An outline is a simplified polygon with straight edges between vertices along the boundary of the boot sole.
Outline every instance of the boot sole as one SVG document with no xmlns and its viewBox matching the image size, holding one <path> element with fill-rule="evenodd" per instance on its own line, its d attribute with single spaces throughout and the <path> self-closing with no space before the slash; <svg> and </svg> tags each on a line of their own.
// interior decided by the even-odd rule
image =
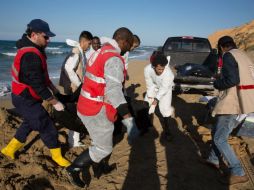
<svg viewBox="0 0 254 190">
<path fill-rule="evenodd" d="M 85 182 L 84 185 L 80 185 L 74 182 L 73 178 L 71 176 L 67 170 L 65 170 L 65 175 L 67 176 L 68 180 L 72 185 L 77 186 L 81 188 L 84 188 L 85 186 Z"/>
</svg>

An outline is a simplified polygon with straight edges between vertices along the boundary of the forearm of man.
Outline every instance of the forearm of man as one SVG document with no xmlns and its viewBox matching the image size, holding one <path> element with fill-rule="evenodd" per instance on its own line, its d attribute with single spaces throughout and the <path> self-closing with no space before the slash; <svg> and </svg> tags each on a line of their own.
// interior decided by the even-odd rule
<svg viewBox="0 0 254 190">
<path fill-rule="evenodd" d="M 108 102 L 115 108 L 119 107 L 122 104 L 126 104 L 126 99 L 125 101 L 124 95 L 122 89 L 123 88 L 122 84 L 124 80 L 123 69 L 124 71 L 124 65 L 119 57 L 112 57 L 105 63 L 105 67 L 104 69 L 105 73 L 104 73 L 106 85 L 105 92 L 105 97 Z"/>
<path fill-rule="evenodd" d="M 144 75 L 146 86 L 147 92 L 146 90 L 147 96 L 147 97 L 154 98 L 154 93 L 156 86 L 153 82 L 152 77 L 150 71 L 151 68 L 147 67 L 145 67 L 144 71 Z"/>
<path fill-rule="evenodd" d="M 69 57 L 66 62 L 65 67 L 65 69 L 68 75 L 71 82 L 72 83 L 76 86 L 78 87 L 81 83 L 80 79 L 75 71 L 75 67 L 76 69 L 78 62 L 79 64 L 79 58 L 77 54 L 73 54 L 75 55 Z"/>
<path fill-rule="evenodd" d="M 223 57 L 223 58 L 222 77 L 214 82 L 214 87 L 219 90 L 224 90 L 230 88 L 239 84 L 240 82 L 239 72 L 238 65 L 232 54 L 228 52 Z"/>
<path fill-rule="evenodd" d="M 41 98 L 45 100 L 46 100 L 53 96 L 52 95 L 50 91 L 47 87 L 46 83 L 46 79 L 43 71 L 42 66 L 41 60 L 39 56 L 33 53 L 28 53 L 24 55 L 21 60 L 20 77 L 20 81 L 32 87 L 33 89 Z"/>
</svg>

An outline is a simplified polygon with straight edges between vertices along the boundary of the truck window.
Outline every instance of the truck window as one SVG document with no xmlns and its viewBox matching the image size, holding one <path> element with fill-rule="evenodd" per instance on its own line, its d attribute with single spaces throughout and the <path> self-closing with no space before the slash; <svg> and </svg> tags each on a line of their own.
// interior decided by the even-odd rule
<svg viewBox="0 0 254 190">
<path fill-rule="evenodd" d="M 179 41 L 172 41 L 169 43 L 167 43 L 166 50 L 179 51 L 181 48 L 181 42 Z"/>
<path fill-rule="evenodd" d="M 193 39 L 193 51 L 200 52 L 210 52 L 210 48 L 209 43 L 205 40 L 199 40 L 195 39 L 194 41 Z"/>
<path fill-rule="evenodd" d="M 165 46 L 164 50 L 167 51 L 171 51 L 175 52 L 179 51 L 196 52 L 210 52 L 211 50 L 209 44 L 209 42 L 205 40 L 199 39 L 185 39 L 179 38 L 177 39 L 176 38 L 168 40 Z"/>
<path fill-rule="evenodd" d="M 193 49 L 192 45 L 193 46 L 192 40 L 183 40 L 182 43 L 182 48 L 181 46 L 182 51 L 192 51 Z"/>
</svg>

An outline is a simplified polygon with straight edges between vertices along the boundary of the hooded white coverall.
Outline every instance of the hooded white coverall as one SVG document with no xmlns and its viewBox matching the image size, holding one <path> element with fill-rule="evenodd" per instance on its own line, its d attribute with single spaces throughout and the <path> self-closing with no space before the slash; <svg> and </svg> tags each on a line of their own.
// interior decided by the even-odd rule
<svg viewBox="0 0 254 190">
<path fill-rule="evenodd" d="M 79 85 L 81 85 L 83 78 L 81 80 L 75 70 L 79 63 L 80 58 L 81 59 L 83 64 L 81 66 L 80 64 L 82 71 L 82 75 L 84 76 L 86 59 L 84 55 L 83 51 L 80 46 L 78 42 L 76 42 L 77 44 L 78 45 L 74 47 L 78 48 L 79 52 L 74 53 L 66 60 L 65 67 L 64 67 L 67 74 L 68 75 L 71 82 L 71 85 L 78 89 Z M 80 142 L 80 133 L 72 130 L 69 130 L 68 138 L 68 142 L 71 147 L 74 147 L 83 146 Z"/>
<path fill-rule="evenodd" d="M 169 66 L 169 64 L 166 65 L 164 70 L 162 74 L 157 76 L 151 64 L 150 64 L 145 67 L 144 72 L 145 79 L 147 90 L 147 94 L 146 92 L 145 101 L 149 102 L 149 106 L 151 105 L 155 98 L 160 101 L 159 102 L 159 109 L 163 117 L 170 117 L 173 113 L 173 107 L 171 106 L 172 96 L 172 88 L 174 84 L 173 82 L 174 78 L 174 75 Z"/>
<path fill-rule="evenodd" d="M 113 143 L 112 141 L 113 137 L 114 123 L 108 120 L 106 113 L 105 107 L 103 106 L 99 113 L 94 116 L 84 116 L 78 112 L 78 115 L 84 124 L 87 129 L 92 140 L 92 144 L 89 148 L 89 154 L 91 158 L 94 162 L 98 163 L 112 152 L 113 147 Z M 119 57 L 112 57 L 106 61 L 104 68 L 104 75 L 106 83 L 105 92 L 105 96 L 112 106 L 116 108 L 120 105 L 127 103 L 124 97 L 122 90 L 122 84 L 124 80 L 124 76 L 123 72 L 124 68 L 124 65 Z M 120 53 L 121 51 L 116 41 L 112 39 L 108 38 L 103 38 L 101 41 L 102 44 L 106 43 L 110 43 Z"/>
</svg>

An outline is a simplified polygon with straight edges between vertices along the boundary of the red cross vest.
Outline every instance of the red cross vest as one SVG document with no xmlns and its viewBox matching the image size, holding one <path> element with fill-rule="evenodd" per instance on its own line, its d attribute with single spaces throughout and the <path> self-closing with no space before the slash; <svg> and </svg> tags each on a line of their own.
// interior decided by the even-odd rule
<svg viewBox="0 0 254 190">
<path fill-rule="evenodd" d="M 108 102 L 106 97 L 104 96 L 105 92 L 106 83 L 105 82 L 104 72 L 104 68 L 106 61 L 112 57 L 119 57 L 124 65 L 124 60 L 113 46 L 109 44 L 105 44 L 102 48 L 93 53 L 89 60 L 86 66 L 86 72 L 84 77 L 84 81 L 79 98 L 77 105 L 77 111 L 81 114 L 85 116 L 93 116 L 99 113 L 103 106 L 105 106 L 108 119 L 113 122 L 117 119 L 117 110 Z M 126 72 L 124 69 L 124 76 Z"/>
<path fill-rule="evenodd" d="M 51 82 L 49 78 L 48 73 L 46 61 L 46 57 L 37 49 L 33 47 L 25 47 L 23 48 L 22 48 L 17 51 L 17 55 L 15 57 L 14 62 L 12 66 L 11 72 L 12 78 L 12 93 L 16 95 L 20 95 L 25 89 L 28 89 L 33 98 L 37 100 L 41 100 L 41 97 L 33 90 L 31 86 L 28 85 L 21 82 L 20 81 L 19 79 L 20 67 L 21 60 L 24 54 L 29 52 L 30 53 L 34 53 L 40 57 L 42 65 L 42 68 L 46 79 L 46 83 L 47 87 Z"/>
</svg>

